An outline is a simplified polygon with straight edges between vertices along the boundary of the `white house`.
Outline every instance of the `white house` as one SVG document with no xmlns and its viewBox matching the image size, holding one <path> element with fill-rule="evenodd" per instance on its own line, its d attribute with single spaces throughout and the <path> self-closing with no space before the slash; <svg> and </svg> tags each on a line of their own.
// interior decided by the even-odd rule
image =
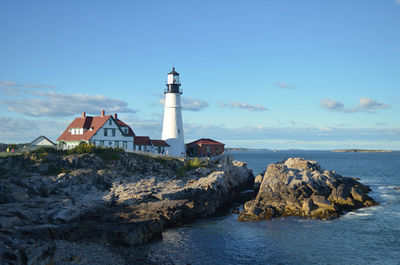
<svg viewBox="0 0 400 265">
<path fill-rule="evenodd" d="M 127 151 L 134 151 L 149 152 L 161 154 L 165 154 L 165 148 L 169 146 L 164 140 L 152 140 L 147 136 L 135 136 L 135 134 L 129 125 L 118 119 L 117 114 L 111 115 L 105 115 L 105 111 L 103 109 L 100 116 L 86 116 L 86 112 L 83 112 L 81 117 L 75 118 L 57 140 L 57 145 L 59 149 L 71 149 L 82 143 L 91 144 L 103 147 L 121 148 Z"/>
<path fill-rule="evenodd" d="M 81 143 L 93 144 L 97 146 L 111 147 L 118 148 L 116 147 L 122 148 L 128 151 L 132 151 L 133 149 L 134 137 L 135 135 L 132 129 L 126 124 L 120 120 L 118 118 L 117 114 L 111 115 L 105 115 L 105 111 L 103 109 L 100 116 L 86 116 L 86 112 L 83 112 L 81 117 L 75 118 L 74 120 L 61 135 L 57 140 L 57 146 L 61 149 L 69 149 L 73 148 Z"/>
<path fill-rule="evenodd" d="M 29 143 L 28 147 L 42 147 L 40 146 L 47 147 L 51 147 L 55 148 L 56 146 L 56 144 L 54 143 L 46 137 L 44 136 L 40 136 L 34 140 L 30 143 Z"/>
</svg>

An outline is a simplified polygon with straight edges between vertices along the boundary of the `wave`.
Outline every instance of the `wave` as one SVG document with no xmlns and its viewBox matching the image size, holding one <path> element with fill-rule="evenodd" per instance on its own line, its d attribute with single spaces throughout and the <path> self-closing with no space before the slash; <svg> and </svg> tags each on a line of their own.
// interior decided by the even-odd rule
<svg viewBox="0 0 400 265">
<path fill-rule="evenodd" d="M 380 196 L 384 198 L 395 199 L 397 196 L 398 198 L 398 196 L 390 194 L 384 193 Z"/>
<path fill-rule="evenodd" d="M 383 189 L 398 190 L 400 187 L 400 186 L 393 185 L 390 185 L 386 186 L 380 186 L 377 188 L 381 190 L 382 189 Z"/>
<path fill-rule="evenodd" d="M 370 212 L 355 211 L 357 212 L 349 212 L 345 214 L 342 218 L 347 219 L 353 219 L 362 217 L 371 216 L 374 214 Z"/>
</svg>

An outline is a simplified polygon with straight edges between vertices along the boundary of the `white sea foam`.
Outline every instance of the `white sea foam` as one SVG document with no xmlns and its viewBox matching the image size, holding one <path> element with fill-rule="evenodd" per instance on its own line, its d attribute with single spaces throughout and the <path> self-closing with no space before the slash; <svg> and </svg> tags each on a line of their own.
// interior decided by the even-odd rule
<svg viewBox="0 0 400 265">
<path fill-rule="evenodd" d="M 344 215 L 343 218 L 348 219 L 360 218 L 363 217 L 367 216 L 371 216 L 374 215 L 370 212 L 365 212 L 358 211 L 354 212 L 349 212 Z"/>
<path fill-rule="evenodd" d="M 388 194 L 384 193 L 380 196 L 384 198 L 394 199 L 396 196 L 397 198 L 397 196 L 390 194 Z"/>
<path fill-rule="evenodd" d="M 391 185 L 387 185 L 389 186 L 379 186 L 378 189 L 382 190 L 382 189 L 397 190 L 396 188 L 399 188 L 399 186 Z"/>
</svg>

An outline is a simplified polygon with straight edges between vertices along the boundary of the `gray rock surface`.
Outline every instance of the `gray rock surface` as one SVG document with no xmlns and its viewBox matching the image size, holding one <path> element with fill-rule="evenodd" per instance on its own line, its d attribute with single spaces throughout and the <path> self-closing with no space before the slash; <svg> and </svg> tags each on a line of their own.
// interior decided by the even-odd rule
<svg viewBox="0 0 400 265">
<path fill-rule="evenodd" d="M 191 219 L 215 214 L 225 203 L 229 203 L 241 190 L 249 188 L 254 180 L 251 170 L 247 169 L 246 164 L 232 160 L 230 156 L 224 156 L 219 160 L 199 168 L 188 170 L 184 176 L 177 177 L 175 171 L 184 165 L 180 160 L 147 157 L 133 154 L 122 153 L 118 161 L 104 161 L 94 154 L 66 155 L 61 156 L 52 154 L 39 160 L 35 156 L 34 163 L 29 155 L 17 158 L 0 158 L 0 213 L 0 243 L 8 242 L 6 235 L 13 235 L 13 240 L 5 257 L 18 258 L 27 256 L 37 264 L 50 261 L 55 248 L 52 240 L 81 242 L 86 239 L 101 245 L 108 243 L 128 245 L 140 245 L 155 237 L 160 236 L 164 227 L 176 225 Z M 26 250 L 23 254 L 18 254 L 22 245 L 28 244 L 35 244 L 31 251 Z M 63 173 L 52 174 L 62 168 Z"/>
<path fill-rule="evenodd" d="M 371 206 L 377 204 L 372 198 L 367 195 L 370 190 L 368 186 L 364 185 L 355 179 L 343 177 L 333 171 L 323 170 L 317 162 L 306 160 L 302 158 L 290 158 L 279 163 L 270 164 L 267 169 L 264 175 L 255 199 L 245 203 L 243 211 L 239 212 L 239 221 L 268 220 L 275 217 L 286 216 L 300 216 L 319 219 L 329 219 L 337 217 L 345 211 L 349 211 L 358 208 Z"/>
</svg>

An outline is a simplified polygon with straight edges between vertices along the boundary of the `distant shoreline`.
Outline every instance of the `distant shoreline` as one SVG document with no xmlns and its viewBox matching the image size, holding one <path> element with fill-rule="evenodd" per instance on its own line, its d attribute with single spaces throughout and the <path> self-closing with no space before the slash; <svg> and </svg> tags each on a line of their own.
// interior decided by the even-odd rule
<svg viewBox="0 0 400 265">
<path fill-rule="evenodd" d="M 355 152 L 364 153 L 391 153 L 395 151 L 389 150 L 372 150 L 356 149 L 338 149 L 336 150 L 331 150 L 331 152 L 348 152 L 357 153 Z"/>
<path fill-rule="evenodd" d="M 386 150 L 378 149 L 380 150 L 366 149 L 336 149 L 332 150 L 326 149 L 322 150 L 314 149 L 307 150 L 309 149 L 269 149 L 263 148 L 259 149 L 255 148 L 234 148 L 228 147 L 230 148 L 225 148 L 226 151 L 268 151 L 272 152 L 291 151 L 324 151 L 328 152 L 347 153 L 349 152 L 354 153 L 358 152 L 361 153 L 390 153 L 399 152 L 400 150 Z"/>
</svg>

